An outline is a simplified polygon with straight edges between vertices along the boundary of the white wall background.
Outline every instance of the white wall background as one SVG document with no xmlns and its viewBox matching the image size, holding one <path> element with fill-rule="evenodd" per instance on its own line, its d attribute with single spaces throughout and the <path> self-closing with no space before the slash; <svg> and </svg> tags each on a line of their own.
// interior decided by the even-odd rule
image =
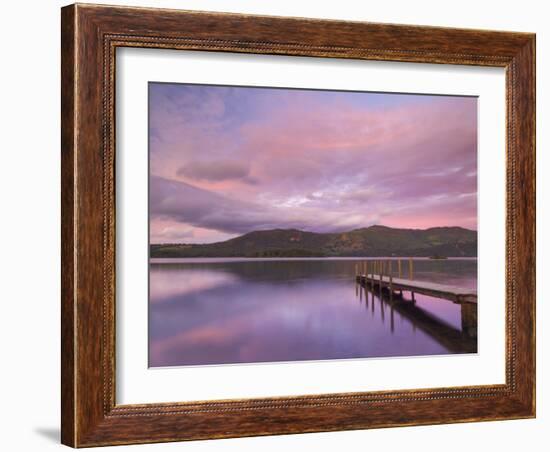
<svg viewBox="0 0 550 452">
<path fill-rule="evenodd" d="M 0 71 L 1 153 L 0 193 L 2 206 L 0 271 L 2 286 L 0 329 L 1 341 L 0 406 L 0 448 L 11 451 L 44 451 L 62 449 L 59 444 L 60 286 L 59 194 L 60 190 L 59 125 L 59 30 L 61 1 L 28 0 L 7 2 L 2 6 L 1 46 L 2 66 Z M 274 3 L 255 0 L 158 0 L 112 0 L 118 4 L 371 21 L 537 32 L 538 222 L 538 275 L 544 277 L 548 266 L 542 259 L 550 244 L 543 231 L 550 229 L 549 199 L 550 195 L 550 179 L 543 177 L 550 164 L 549 154 L 542 151 L 549 146 L 550 132 L 543 125 L 549 125 L 550 85 L 550 33 L 545 2 L 533 0 L 512 1 L 504 0 L 455 2 L 391 0 L 383 2 L 280 0 Z M 550 429 L 548 366 L 550 356 L 545 350 L 550 340 L 544 322 L 550 321 L 550 311 L 538 283 L 538 416 L 536 420 L 513 421 L 284 436 L 123 447 L 114 450 L 199 451 L 359 450 L 372 449 L 419 451 L 461 451 L 484 446 L 502 452 L 524 449 L 535 451 L 548 450 L 542 442 L 544 431 Z"/>
</svg>

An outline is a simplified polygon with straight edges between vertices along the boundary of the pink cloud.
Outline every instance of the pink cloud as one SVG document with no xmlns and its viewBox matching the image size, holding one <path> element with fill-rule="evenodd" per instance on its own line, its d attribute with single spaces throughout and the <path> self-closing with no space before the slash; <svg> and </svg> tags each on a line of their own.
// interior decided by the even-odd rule
<svg viewBox="0 0 550 452">
<path fill-rule="evenodd" d="M 374 222 L 403 227 L 460 226 L 475 228 L 477 207 L 476 193 L 477 137 L 477 99 L 438 96 L 376 95 L 360 93 L 334 93 L 236 88 L 171 86 L 164 96 L 151 97 L 151 174 L 166 180 L 177 181 L 200 191 L 202 196 L 179 203 L 179 213 L 168 207 L 171 197 L 163 200 L 152 192 L 152 237 L 177 239 L 176 229 L 202 231 L 200 240 L 210 241 L 240 233 L 243 227 L 298 227 L 317 231 L 368 226 Z M 223 221 L 211 221 L 222 214 L 205 208 L 204 204 L 225 213 Z M 209 202 L 205 200 L 205 193 L 213 194 Z M 179 240 L 189 239 L 182 234 Z"/>
</svg>

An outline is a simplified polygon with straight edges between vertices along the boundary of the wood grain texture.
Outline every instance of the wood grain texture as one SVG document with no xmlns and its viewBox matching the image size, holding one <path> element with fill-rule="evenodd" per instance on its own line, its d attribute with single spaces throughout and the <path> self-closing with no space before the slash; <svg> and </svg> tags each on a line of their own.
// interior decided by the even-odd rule
<svg viewBox="0 0 550 452">
<path fill-rule="evenodd" d="M 74 252 L 75 248 L 74 231 L 75 222 L 74 211 L 74 152 L 76 147 L 74 142 L 75 134 L 75 112 L 74 99 L 75 65 L 74 52 L 75 46 L 74 33 L 74 8 L 62 9 L 62 20 L 61 39 L 62 43 L 61 58 L 62 81 L 61 88 L 62 95 L 61 102 L 62 117 L 61 144 L 61 172 L 62 176 L 61 185 L 61 225 L 62 229 L 61 252 L 62 261 L 61 282 L 61 300 L 62 304 L 61 315 L 61 388 L 62 392 L 61 409 L 63 416 L 61 439 L 64 444 L 75 444 L 75 430 L 74 428 L 76 388 L 74 383 L 75 371 L 74 353 L 75 347 L 75 327 L 74 316 L 76 311 L 73 304 L 76 299 L 74 295 Z"/>
<path fill-rule="evenodd" d="M 535 36 L 531 34 L 394 25 L 102 6 L 77 4 L 62 9 L 62 443 L 76 447 L 352 429 L 534 417 L 535 411 Z M 117 47 L 124 46 L 379 60 L 506 67 L 507 142 L 506 151 L 507 179 L 506 268 L 506 383 L 502 385 L 220 401 L 116 406 L 115 399 L 115 201 L 114 80 Z"/>
</svg>

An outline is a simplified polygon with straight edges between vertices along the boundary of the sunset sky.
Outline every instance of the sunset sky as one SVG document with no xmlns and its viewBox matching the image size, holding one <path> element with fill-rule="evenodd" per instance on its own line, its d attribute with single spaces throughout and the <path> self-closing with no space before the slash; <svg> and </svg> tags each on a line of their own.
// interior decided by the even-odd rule
<svg viewBox="0 0 550 452">
<path fill-rule="evenodd" d="M 461 97 L 253 88 L 149 83 L 150 195 L 150 243 L 206 243 L 224 240 L 255 230 L 290 228 L 319 232 L 337 232 L 379 224 L 394 227 L 422 229 L 435 226 L 460 226 L 477 230 L 477 98 Z"/>
</svg>

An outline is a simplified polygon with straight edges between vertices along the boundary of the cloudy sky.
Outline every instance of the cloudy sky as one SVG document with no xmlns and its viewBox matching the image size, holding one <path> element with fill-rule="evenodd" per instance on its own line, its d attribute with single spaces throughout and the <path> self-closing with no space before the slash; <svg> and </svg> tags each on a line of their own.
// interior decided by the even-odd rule
<svg viewBox="0 0 550 452">
<path fill-rule="evenodd" d="M 275 89 L 149 83 L 150 145 L 150 243 L 206 243 L 224 240 L 253 230 L 291 228 L 322 232 L 343 231 L 377 224 L 407 228 L 426 228 L 436 226 L 461 226 L 477 230 L 477 102 L 476 98 L 437 96 Z"/>
</svg>

